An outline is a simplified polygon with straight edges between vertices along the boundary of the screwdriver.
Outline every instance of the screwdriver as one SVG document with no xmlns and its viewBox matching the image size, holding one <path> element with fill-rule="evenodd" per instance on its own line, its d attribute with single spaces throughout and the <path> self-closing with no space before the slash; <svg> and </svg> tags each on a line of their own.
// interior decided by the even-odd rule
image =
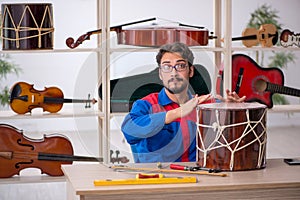
<svg viewBox="0 0 300 200">
<path fill-rule="evenodd" d="M 187 171 L 196 171 L 201 170 L 208 171 L 210 173 L 217 173 L 223 171 L 220 169 L 213 169 L 200 167 L 196 167 L 186 166 L 175 164 L 170 164 L 170 169 L 180 170 Z"/>
</svg>

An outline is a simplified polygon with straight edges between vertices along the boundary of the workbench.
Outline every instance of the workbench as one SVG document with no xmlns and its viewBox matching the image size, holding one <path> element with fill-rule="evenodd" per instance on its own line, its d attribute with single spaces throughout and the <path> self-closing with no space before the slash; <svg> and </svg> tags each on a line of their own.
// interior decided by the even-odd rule
<svg viewBox="0 0 300 200">
<path fill-rule="evenodd" d="M 283 162 L 283 159 L 271 159 L 267 161 L 266 168 L 255 170 L 226 172 L 226 177 L 203 175 L 179 174 L 167 173 L 163 174 L 167 177 L 197 176 L 198 182 L 196 183 L 163 184 L 139 185 L 125 185 L 103 186 L 94 186 L 94 180 L 119 179 L 125 179 L 134 178 L 138 172 L 116 171 L 102 164 L 83 164 L 63 165 L 62 168 L 67 180 L 67 195 L 68 199 L 78 199 L 82 200 L 91 199 L 103 199 L 107 200 L 116 199 L 120 200 L 147 199 L 203 199 L 207 200 L 212 199 L 284 199 L 300 199 L 300 165 L 290 166 Z M 133 164 L 134 167 L 155 167 L 155 163 L 145 164 Z M 168 165 L 163 163 L 163 167 Z M 187 163 L 191 165 L 196 163 Z"/>
</svg>

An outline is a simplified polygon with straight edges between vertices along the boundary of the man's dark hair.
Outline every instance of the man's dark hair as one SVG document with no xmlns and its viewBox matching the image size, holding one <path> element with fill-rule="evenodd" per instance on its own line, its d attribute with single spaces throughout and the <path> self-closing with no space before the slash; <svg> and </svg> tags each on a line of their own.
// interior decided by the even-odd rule
<svg viewBox="0 0 300 200">
<path fill-rule="evenodd" d="M 159 66 L 161 62 L 161 60 L 163 56 L 166 52 L 175 53 L 179 53 L 182 57 L 188 61 L 189 66 L 193 66 L 194 56 L 192 52 L 187 45 L 182 43 L 176 42 L 177 43 L 167 44 L 166 44 L 160 47 L 160 49 L 156 57 L 156 60 Z"/>
</svg>

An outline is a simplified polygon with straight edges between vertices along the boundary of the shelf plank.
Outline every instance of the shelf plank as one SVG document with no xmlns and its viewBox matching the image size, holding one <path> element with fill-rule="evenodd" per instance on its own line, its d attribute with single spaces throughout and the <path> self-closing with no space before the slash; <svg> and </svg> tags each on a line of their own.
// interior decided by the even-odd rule
<svg viewBox="0 0 300 200">
<path fill-rule="evenodd" d="M 27 53 L 31 54 L 38 53 L 73 53 L 98 52 L 102 52 L 101 48 L 77 48 L 73 49 L 63 49 L 35 50 L 0 50 L 0 53 L 5 54 L 22 54 Z M 129 46 L 121 45 L 110 49 L 110 52 L 141 52 L 139 51 L 146 52 L 156 52 L 160 49 L 152 47 L 141 47 Z M 191 47 L 192 50 L 196 52 L 203 51 L 221 52 L 225 49 L 221 47 L 201 46 L 194 46 L 196 47 Z"/>
<path fill-rule="evenodd" d="M 274 105 L 271 109 L 267 110 L 270 112 L 275 113 L 279 113 L 288 112 L 286 113 L 300 112 L 300 105 Z"/>
<path fill-rule="evenodd" d="M 92 116 L 104 117 L 104 113 L 100 111 L 94 110 L 76 112 L 75 113 L 73 109 L 66 109 L 57 113 L 47 113 L 49 112 L 41 113 L 28 113 L 23 115 L 17 114 L 10 110 L 4 111 L 0 111 L 0 119 L 4 120 L 5 119 L 9 120 L 10 119 L 26 119 L 55 118 L 60 118 L 81 117 L 94 117 Z M 289 113 L 300 112 L 300 105 L 274 105 L 273 108 L 269 109 L 268 108 L 268 112 L 275 113 L 282 113 L 286 112 Z M 118 113 L 111 113 L 111 117 L 116 116 L 124 116 L 129 113 L 126 113 L 128 112 L 122 113 L 116 112 Z"/>
<path fill-rule="evenodd" d="M 158 52 L 159 50 L 159 48 L 147 47 L 138 47 L 130 46 L 120 45 L 120 46 L 113 48 L 110 49 L 111 54 L 113 52 Z M 193 46 L 189 48 L 194 52 L 205 51 L 220 52 L 224 51 L 224 48 L 220 47 L 204 46 Z"/>
<path fill-rule="evenodd" d="M 53 113 L 43 112 L 45 113 L 36 112 L 24 114 L 25 115 L 18 114 L 10 110 L 4 111 L 0 111 L 0 119 L 4 120 L 15 119 L 38 119 L 45 118 L 43 119 L 50 118 L 63 118 L 82 117 L 94 117 L 92 116 L 104 117 L 104 113 L 100 111 L 95 110 L 81 111 L 75 111 L 72 109 L 64 109 L 64 110 L 57 113 Z"/>
<path fill-rule="evenodd" d="M 300 51 L 300 48 L 296 47 L 288 47 L 286 48 L 278 46 L 270 47 L 263 47 L 259 46 L 249 47 L 242 47 L 238 46 L 238 47 L 233 46 L 232 49 L 234 51 Z"/>
<path fill-rule="evenodd" d="M 94 52 L 98 52 L 102 53 L 101 48 L 76 48 L 74 49 L 65 49 L 33 50 L 0 50 L 0 53 L 6 54 L 10 54 L 39 53 L 77 53 Z M 296 47 L 289 47 L 287 48 L 275 46 L 273 47 L 262 47 L 258 46 L 247 48 L 248 47 L 237 46 L 233 46 L 232 49 L 234 51 L 300 51 L 300 48 Z M 147 52 L 157 52 L 159 48 L 149 47 L 140 47 L 130 46 L 120 45 L 118 46 L 113 48 L 109 48 L 111 53 L 116 52 L 140 52 L 138 51 Z M 205 51 L 218 52 L 224 52 L 224 47 L 201 46 L 192 46 L 194 47 L 190 47 L 193 52 Z"/>
<path fill-rule="evenodd" d="M 36 53 L 73 53 L 96 52 L 101 52 L 101 49 L 99 48 L 77 48 L 75 49 L 50 49 L 32 50 L 0 50 L 0 53 L 3 54 L 18 54 L 31 53 L 29 54 Z"/>
<path fill-rule="evenodd" d="M 15 184 L 21 184 L 26 183 L 24 184 L 33 183 L 49 183 L 60 182 L 64 182 L 66 181 L 66 177 L 64 176 L 60 176 L 54 177 L 56 176 L 40 175 L 26 175 L 24 176 L 14 176 L 10 178 L 1 178 L 0 181 L 0 185 Z"/>
</svg>

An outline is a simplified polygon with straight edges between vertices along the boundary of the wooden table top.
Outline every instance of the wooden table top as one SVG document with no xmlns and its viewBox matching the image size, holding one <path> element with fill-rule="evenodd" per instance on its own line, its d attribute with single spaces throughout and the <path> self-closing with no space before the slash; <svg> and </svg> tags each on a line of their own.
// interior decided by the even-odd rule
<svg viewBox="0 0 300 200">
<path fill-rule="evenodd" d="M 134 178 L 138 172 L 132 172 L 116 171 L 102 164 L 83 164 L 63 165 L 62 168 L 63 172 L 75 191 L 76 195 L 99 194 L 118 194 L 118 195 L 130 193 L 132 194 L 137 193 L 137 194 L 153 192 L 170 192 L 183 191 L 188 192 L 220 190 L 243 190 L 260 188 L 282 188 L 289 187 L 293 188 L 297 187 L 300 188 L 300 165 L 290 166 L 283 162 L 283 159 L 272 159 L 267 161 L 267 168 L 256 170 L 243 171 L 225 172 L 228 176 L 224 177 L 204 175 L 196 175 L 198 182 L 196 183 L 164 184 L 142 185 L 129 185 L 107 186 L 94 186 L 94 180 L 105 179 L 123 179 Z M 196 176 L 189 174 L 181 174 L 165 173 L 166 177 Z M 135 167 L 155 167 L 157 164 L 152 163 L 150 164 L 134 164 Z"/>
</svg>

